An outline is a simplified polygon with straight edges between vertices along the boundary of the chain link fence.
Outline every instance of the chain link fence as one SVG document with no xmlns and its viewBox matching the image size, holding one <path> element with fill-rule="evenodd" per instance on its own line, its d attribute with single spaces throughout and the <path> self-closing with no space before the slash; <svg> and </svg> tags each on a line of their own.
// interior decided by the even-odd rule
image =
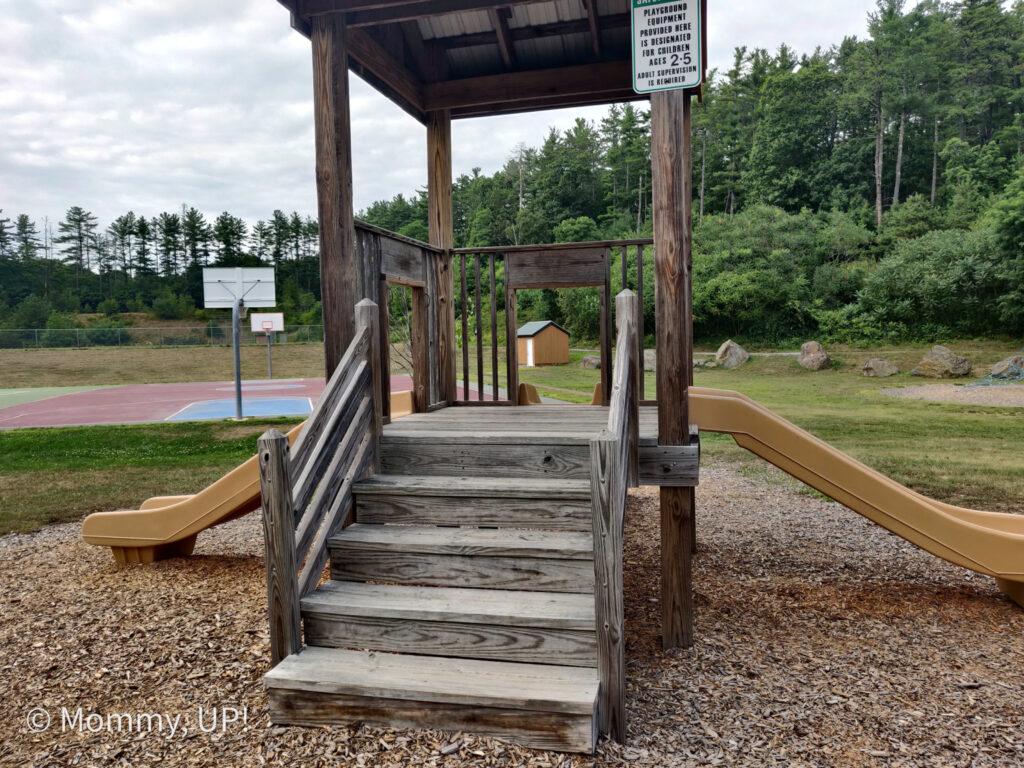
<svg viewBox="0 0 1024 768">
<path fill-rule="evenodd" d="M 232 345 L 232 331 L 230 323 L 211 323 L 204 326 L 160 328 L 152 327 L 107 327 L 60 329 L 0 329 L 0 349 L 29 349 L 107 347 L 164 347 Z M 323 343 L 323 325 L 287 325 L 284 332 L 272 333 L 273 344 L 300 343 Z M 266 344 L 264 333 L 254 333 L 243 325 L 240 336 L 240 344 Z"/>
</svg>

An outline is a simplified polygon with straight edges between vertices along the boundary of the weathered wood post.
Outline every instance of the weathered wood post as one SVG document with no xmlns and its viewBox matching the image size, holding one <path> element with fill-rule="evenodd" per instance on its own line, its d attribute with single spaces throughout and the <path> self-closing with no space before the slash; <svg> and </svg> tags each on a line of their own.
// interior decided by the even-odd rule
<svg viewBox="0 0 1024 768">
<path fill-rule="evenodd" d="M 683 90 L 659 91 L 651 95 L 651 150 L 656 290 L 658 436 L 660 445 L 689 445 L 688 387 L 692 377 L 692 336 L 690 176 L 690 93 Z M 664 648 L 689 647 L 693 642 L 693 611 L 691 574 L 694 498 L 691 488 L 664 487 L 660 488 L 662 580 L 662 627 Z"/>
<path fill-rule="evenodd" d="M 358 294 L 358 279 L 353 207 L 348 75 L 348 57 L 344 14 L 334 13 L 312 17 L 310 31 L 313 65 L 315 146 L 320 248 L 321 296 L 323 312 L 326 378 L 330 378 L 355 334 L 353 310 Z"/>
<path fill-rule="evenodd" d="M 285 658 L 301 649 L 300 611 L 295 546 L 295 519 L 292 503 L 292 490 L 289 469 L 290 448 L 288 438 L 276 429 L 270 429 L 258 439 L 259 469 L 264 536 L 264 547 L 270 631 L 271 665 L 275 666 Z"/>
<path fill-rule="evenodd" d="M 368 362 L 371 370 L 371 382 L 374 410 L 372 426 L 374 433 L 374 456 L 373 463 L 374 471 L 379 471 L 379 446 L 383 425 L 382 381 L 383 373 L 381 369 L 379 326 L 379 313 L 377 304 L 368 299 L 363 299 L 356 304 L 355 313 L 357 329 L 367 328 L 369 332 Z"/>
<path fill-rule="evenodd" d="M 449 109 L 428 112 L 427 117 L 428 176 L 428 227 L 430 243 L 445 250 L 435 260 L 437 330 L 436 349 L 431 350 L 430 358 L 439 369 L 440 399 L 450 401 L 457 400 L 454 289 L 451 249 L 454 245 L 452 199 L 452 164 L 451 117 Z"/>
</svg>

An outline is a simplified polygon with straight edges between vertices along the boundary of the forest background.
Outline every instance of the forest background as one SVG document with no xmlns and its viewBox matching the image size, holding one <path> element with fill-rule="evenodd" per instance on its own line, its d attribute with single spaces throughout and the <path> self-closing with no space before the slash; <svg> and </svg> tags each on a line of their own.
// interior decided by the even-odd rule
<svg viewBox="0 0 1024 768">
<path fill-rule="evenodd" d="M 854 343 L 942 340 L 957 337 L 1009 338 L 1024 335 L 1024 1 L 974 0 L 955 2 L 881 0 L 869 19 L 869 35 L 799 55 L 785 45 L 774 51 L 737 48 L 729 71 L 711 72 L 693 114 L 694 306 L 696 340 L 713 343 L 729 336 L 748 343 L 787 345 L 807 338 Z M 134 323 L 138 313 L 201 325 L 220 316 L 202 309 L 202 266 L 276 266 L 279 306 L 290 324 L 320 325 L 317 224 L 312 216 L 275 210 L 268 218 L 251 224 L 227 212 L 212 216 L 186 205 L 146 218 L 131 211 L 102 224 L 85 206 L 73 205 L 58 223 L 0 210 L 0 329 L 118 328 Z M 597 124 L 581 120 L 564 132 L 552 130 L 535 146 L 514 146 L 504 167 L 488 176 L 477 169 L 454 180 L 455 242 L 460 247 L 633 238 L 651 235 L 649 115 L 641 106 L 614 104 Z M 598 298 L 595 290 L 520 291 L 519 319 L 552 319 L 565 325 L 578 343 L 598 336 Z M 367 222 L 426 241 L 427 194 L 422 190 L 373 203 L 358 216 Z M 653 269 L 646 268 L 646 328 L 653 333 Z M 403 313 L 400 297 L 392 303 L 396 319 Z"/>
</svg>

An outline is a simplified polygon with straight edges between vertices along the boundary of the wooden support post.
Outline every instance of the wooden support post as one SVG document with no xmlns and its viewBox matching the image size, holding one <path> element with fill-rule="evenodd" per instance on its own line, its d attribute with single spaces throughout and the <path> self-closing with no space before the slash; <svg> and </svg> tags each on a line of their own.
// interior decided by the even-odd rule
<svg viewBox="0 0 1024 768">
<path fill-rule="evenodd" d="M 275 666 L 288 656 L 299 651 L 302 645 L 295 545 L 295 517 L 292 505 L 292 490 L 289 469 L 290 448 L 288 438 L 276 429 L 270 429 L 258 439 L 259 470 L 264 534 L 265 560 L 270 629 L 271 667 Z"/>
<path fill-rule="evenodd" d="M 324 331 L 326 377 L 330 378 L 354 335 L 354 309 L 360 283 L 356 256 L 352 188 L 351 151 L 346 33 L 345 22 L 342 13 L 314 17 L 310 33 L 313 63 L 315 148 L 320 247 L 321 285 Z"/>
<path fill-rule="evenodd" d="M 388 311 L 378 312 L 380 327 L 380 356 L 382 376 L 381 385 L 383 423 L 390 423 L 390 327 Z M 389 308 L 389 284 L 383 277 L 378 284 L 379 296 L 378 307 Z"/>
<path fill-rule="evenodd" d="M 658 435 L 660 445 L 689 445 L 688 383 L 692 374 L 692 298 L 690 293 L 691 265 L 690 94 L 682 90 L 655 92 L 651 97 L 651 150 L 656 292 Z M 693 495 L 688 488 L 662 487 L 660 491 L 662 575 L 662 615 L 663 647 L 690 647 L 693 642 L 693 607 L 691 579 Z"/>
<path fill-rule="evenodd" d="M 436 276 L 437 348 L 431 354 L 432 365 L 438 367 L 440 382 L 440 399 L 452 402 L 457 399 L 454 293 L 451 249 L 454 245 L 452 199 L 451 117 L 449 110 L 439 110 L 427 113 L 428 179 L 428 226 L 430 243 L 447 251 L 436 259 Z"/>
<path fill-rule="evenodd" d="M 429 309 L 425 289 L 414 286 L 411 290 L 412 300 L 412 340 L 413 378 L 413 411 L 417 413 L 426 412 L 429 404 L 429 375 L 430 356 L 428 327 L 429 323 L 428 316 Z"/>
<path fill-rule="evenodd" d="M 374 413 L 371 425 L 374 431 L 374 456 L 373 465 L 374 471 L 379 471 L 379 444 L 383 428 L 382 379 L 379 326 L 379 312 L 377 304 L 368 299 L 363 299 L 355 306 L 355 316 L 357 328 L 369 328 L 369 349 L 367 355 L 371 373 L 371 383 L 374 406 Z"/>
<path fill-rule="evenodd" d="M 600 347 L 601 367 L 600 374 L 602 398 L 602 405 L 609 406 L 612 387 L 612 310 L 610 278 L 610 250 L 606 250 L 604 256 L 605 264 L 603 284 L 600 288 Z"/>
<path fill-rule="evenodd" d="M 518 357 L 517 336 L 517 294 L 516 289 L 508 287 L 508 274 L 506 265 L 505 313 L 506 311 L 507 384 L 508 400 L 515 405 L 519 405 Z"/>
</svg>

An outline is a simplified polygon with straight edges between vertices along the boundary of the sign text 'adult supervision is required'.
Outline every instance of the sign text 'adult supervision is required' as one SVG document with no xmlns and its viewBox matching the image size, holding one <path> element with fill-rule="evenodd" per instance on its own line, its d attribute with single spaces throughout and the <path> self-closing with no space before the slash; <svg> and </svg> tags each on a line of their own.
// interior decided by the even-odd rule
<svg viewBox="0 0 1024 768">
<path fill-rule="evenodd" d="M 700 0 L 632 0 L 633 88 L 638 94 L 680 88 L 693 88 L 701 84 L 702 70 Z"/>
</svg>

